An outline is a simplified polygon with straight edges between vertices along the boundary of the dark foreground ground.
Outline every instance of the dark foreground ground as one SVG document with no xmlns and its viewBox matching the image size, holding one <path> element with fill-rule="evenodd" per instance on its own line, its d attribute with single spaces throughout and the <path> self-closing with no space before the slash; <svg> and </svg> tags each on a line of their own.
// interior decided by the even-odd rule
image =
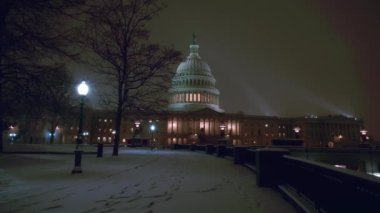
<svg viewBox="0 0 380 213">
<path fill-rule="evenodd" d="M 122 148 L 118 157 L 111 157 L 110 148 L 107 148 L 104 158 L 98 158 L 94 155 L 84 155 L 82 162 L 83 174 L 70 174 L 73 167 L 74 155 L 24 154 L 0 154 L 0 212 L 144 212 L 229 212 L 297 212 L 294 208 L 284 200 L 280 194 L 271 189 L 257 187 L 254 173 L 243 167 L 234 165 L 232 161 L 218 158 L 200 153 L 166 150 L 160 150 L 152 152 L 148 149 L 140 149 Z"/>
</svg>

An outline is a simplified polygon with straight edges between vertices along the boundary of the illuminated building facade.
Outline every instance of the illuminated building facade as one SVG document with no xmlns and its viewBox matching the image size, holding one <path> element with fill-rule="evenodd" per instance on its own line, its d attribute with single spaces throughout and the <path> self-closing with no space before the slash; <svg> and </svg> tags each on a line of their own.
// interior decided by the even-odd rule
<svg viewBox="0 0 380 213">
<path fill-rule="evenodd" d="M 178 144 L 190 144 L 194 143 L 205 144 L 215 144 L 221 136 L 221 126 L 225 126 L 225 136 L 229 145 L 270 145 L 273 139 L 303 139 L 306 146 L 321 147 L 326 147 L 329 142 L 338 143 L 360 141 L 360 131 L 362 127 L 362 121 L 357 119 L 338 116 L 317 117 L 313 116 L 298 118 L 280 118 L 272 116 L 249 116 L 242 114 L 224 113 L 219 106 L 219 91 L 216 87 L 216 82 L 207 63 L 203 62 L 198 52 L 199 46 L 193 37 L 189 55 L 184 62 L 180 63 L 172 80 L 172 85 L 169 91 L 170 95 L 169 100 L 168 111 L 163 114 L 153 114 L 137 115 L 133 113 L 125 116 L 128 120 L 123 119 L 123 132 L 121 132 L 121 142 L 125 142 L 129 139 L 134 138 L 136 129 L 134 122 L 138 121 L 141 125 L 139 129 L 139 137 L 148 141 L 152 134 L 149 130 L 149 125 L 155 121 L 158 130 L 154 134 L 155 138 L 163 145 Z M 104 126 L 97 129 L 107 136 L 97 136 L 97 141 L 112 142 L 112 125 L 104 127 L 106 119 L 99 118 L 100 124 Z"/>
</svg>

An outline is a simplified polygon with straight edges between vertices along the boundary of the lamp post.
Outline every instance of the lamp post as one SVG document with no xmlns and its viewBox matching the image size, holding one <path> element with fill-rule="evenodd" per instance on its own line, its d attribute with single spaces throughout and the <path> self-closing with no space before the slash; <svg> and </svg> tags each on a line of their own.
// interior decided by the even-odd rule
<svg viewBox="0 0 380 213">
<path fill-rule="evenodd" d="M 295 138 L 298 139 L 300 138 L 300 134 L 301 128 L 299 126 L 295 126 L 293 129 L 293 130 L 295 134 Z M 305 143 L 305 152 L 306 158 L 307 160 L 309 156 L 308 155 L 308 145 L 306 141 Z"/>
<path fill-rule="evenodd" d="M 14 142 L 14 140 L 17 134 L 16 135 L 15 127 L 12 125 L 10 125 L 9 130 L 10 131 L 9 136 L 11 141 L 10 142 L 12 145 Z"/>
<path fill-rule="evenodd" d="M 366 129 L 362 129 L 361 131 L 360 129 L 361 137 L 363 143 L 367 141 L 368 136 L 367 135 L 368 131 Z"/>
<path fill-rule="evenodd" d="M 75 154 L 75 163 L 74 167 L 72 171 L 73 174 L 78 173 L 82 173 L 81 164 L 81 160 L 83 151 L 81 146 L 83 142 L 82 137 L 83 139 L 83 111 L 84 99 L 87 94 L 88 94 L 89 90 L 89 88 L 85 81 L 82 81 L 77 87 L 77 91 L 80 96 L 81 96 L 80 103 L 80 116 L 79 123 L 78 134 L 76 140 L 76 148 L 74 152 Z"/>
<path fill-rule="evenodd" d="M 301 129 L 301 128 L 297 126 L 293 128 L 293 130 L 295 133 L 295 138 L 299 139 L 299 137 Z"/>
<path fill-rule="evenodd" d="M 225 137 L 225 131 L 226 125 L 225 124 L 221 124 L 220 127 L 220 136 L 223 140 Z"/>
<path fill-rule="evenodd" d="M 134 122 L 135 128 L 133 138 L 131 142 L 131 146 L 133 147 L 142 145 L 141 144 L 141 139 L 139 133 L 139 129 L 141 122 L 138 120 Z"/>
<path fill-rule="evenodd" d="M 15 136 L 16 138 L 16 133 L 9 133 L 9 135 L 11 139 L 11 144 L 13 144 L 14 140 Z"/>
<path fill-rule="evenodd" d="M 155 147 L 154 130 L 155 132 L 156 127 L 154 123 L 153 122 L 150 126 L 151 140 L 151 145 L 150 143 L 151 147 L 151 150 L 152 152 Z"/>
<path fill-rule="evenodd" d="M 135 135 L 139 134 L 139 129 L 141 122 L 139 121 L 136 121 L 134 122 L 135 126 L 136 129 L 135 130 Z"/>
</svg>

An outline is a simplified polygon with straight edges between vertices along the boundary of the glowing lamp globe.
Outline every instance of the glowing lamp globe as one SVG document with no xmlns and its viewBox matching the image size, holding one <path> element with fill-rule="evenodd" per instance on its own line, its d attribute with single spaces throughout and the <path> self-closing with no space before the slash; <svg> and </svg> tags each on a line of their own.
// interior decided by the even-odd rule
<svg viewBox="0 0 380 213">
<path fill-rule="evenodd" d="M 300 127 L 294 127 L 293 129 L 295 133 L 299 133 L 301 129 Z"/>
<path fill-rule="evenodd" d="M 77 90 L 78 94 L 82 96 L 86 96 L 88 94 L 89 90 L 89 88 L 85 81 L 83 81 L 78 85 Z"/>
</svg>

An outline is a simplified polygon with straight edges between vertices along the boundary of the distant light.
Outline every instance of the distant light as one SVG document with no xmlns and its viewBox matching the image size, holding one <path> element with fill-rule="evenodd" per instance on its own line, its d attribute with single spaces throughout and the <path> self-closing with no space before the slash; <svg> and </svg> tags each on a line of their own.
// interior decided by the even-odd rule
<svg viewBox="0 0 380 213">
<path fill-rule="evenodd" d="M 84 133 L 83 131 L 83 136 L 88 136 L 89 134 L 89 132 L 85 131 Z"/>
<path fill-rule="evenodd" d="M 16 133 L 9 133 L 10 138 L 11 137 L 15 137 L 16 135 Z"/>
<path fill-rule="evenodd" d="M 360 129 L 360 133 L 363 135 L 365 135 L 369 132 L 367 130 L 363 129 L 361 131 Z"/>
<path fill-rule="evenodd" d="M 135 123 L 134 123 L 137 129 L 140 125 L 142 123 L 139 121 L 135 121 Z"/>
<path fill-rule="evenodd" d="M 82 81 L 80 85 L 78 85 L 77 90 L 78 94 L 82 96 L 86 96 L 88 94 L 89 90 L 89 88 L 85 81 Z"/>
<path fill-rule="evenodd" d="M 268 127 L 268 124 L 265 124 L 265 127 Z"/>
<path fill-rule="evenodd" d="M 115 135 L 116 133 L 115 129 L 114 131 L 113 129 L 112 134 Z"/>
<path fill-rule="evenodd" d="M 221 124 L 220 126 L 220 130 L 224 131 L 226 127 L 226 125 L 225 124 Z"/>
<path fill-rule="evenodd" d="M 297 126 L 293 128 L 293 129 L 295 133 L 299 133 L 301 129 L 301 128 Z"/>
<path fill-rule="evenodd" d="M 155 125 L 151 125 L 150 128 L 151 131 L 155 131 L 155 127 L 156 129 Z"/>
</svg>

